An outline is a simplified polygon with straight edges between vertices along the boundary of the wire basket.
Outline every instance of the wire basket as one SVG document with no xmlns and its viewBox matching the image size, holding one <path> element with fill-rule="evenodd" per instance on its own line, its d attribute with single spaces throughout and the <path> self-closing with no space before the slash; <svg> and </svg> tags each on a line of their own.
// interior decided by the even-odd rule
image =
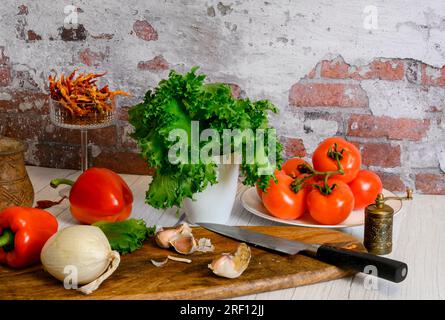
<svg viewBox="0 0 445 320">
<path fill-rule="evenodd" d="M 77 115 L 73 115 L 59 102 L 55 101 L 50 98 L 50 116 L 52 123 L 60 127 L 71 129 L 78 129 L 83 130 L 104 128 L 112 125 L 115 123 L 117 111 L 116 100 L 115 98 L 112 102 L 112 110 L 110 111 L 98 112 L 100 111 L 91 112 L 86 115 L 82 116 Z M 92 103 L 88 105 L 94 106 Z"/>
</svg>

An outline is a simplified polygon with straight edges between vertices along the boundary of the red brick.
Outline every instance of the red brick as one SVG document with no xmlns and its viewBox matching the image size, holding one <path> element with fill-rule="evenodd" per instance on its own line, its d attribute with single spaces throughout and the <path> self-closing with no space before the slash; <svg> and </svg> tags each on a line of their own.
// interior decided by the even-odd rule
<svg viewBox="0 0 445 320">
<path fill-rule="evenodd" d="M 118 119 L 121 120 L 128 122 L 128 112 L 131 107 L 132 106 L 120 106 L 119 110 Z"/>
<path fill-rule="evenodd" d="M 132 132 L 132 126 L 128 124 L 124 124 L 119 127 L 119 135 L 121 143 L 122 148 L 126 150 L 136 150 L 137 148 L 137 142 L 131 137 L 130 137 L 129 133 Z"/>
<path fill-rule="evenodd" d="M 308 73 L 307 78 L 312 79 L 314 79 L 316 76 L 316 69 L 314 68 Z"/>
<path fill-rule="evenodd" d="M 445 174 L 422 173 L 418 173 L 420 174 L 416 174 L 415 179 L 416 190 L 426 194 L 438 194 L 445 195 Z"/>
<path fill-rule="evenodd" d="M 148 21 L 144 20 L 138 20 L 134 22 L 133 26 L 133 30 L 137 37 L 143 40 L 148 41 L 153 41 L 158 39 L 158 35 L 156 31 Z"/>
<path fill-rule="evenodd" d="M 5 120 L 3 125 L 1 134 L 11 137 L 26 140 L 28 139 L 54 143 L 73 144 L 80 144 L 80 131 L 78 130 L 62 128 L 52 124 L 48 116 L 42 116 L 31 112 L 27 114 L 7 113 L 4 117 Z M 111 126 L 106 128 L 90 130 L 88 132 L 88 137 L 89 143 L 101 146 L 115 146 L 117 143 L 117 131 L 116 126 Z"/>
<path fill-rule="evenodd" d="M 43 115 L 49 113 L 48 98 L 48 94 L 43 92 L 29 91 L 15 91 L 11 92 L 7 92 L 12 98 L 8 100 L 0 100 L 0 112 L 4 111 L 17 113 L 28 113 L 32 111 L 36 114 Z M 21 79 L 24 81 L 30 81 L 32 80 L 26 79 Z"/>
<path fill-rule="evenodd" d="M 241 87 L 238 85 L 234 83 L 228 83 L 231 89 L 231 94 L 233 98 L 238 99 L 241 97 Z"/>
<path fill-rule="evenodd" d="M 146 162 L 141 158 L 140 154 L 136 153 L 126 152 L 120 152 L 113 151 L 109 152 L 101 152 L 97 157 L 93 159 L 94 166 L 99 167 L 104 167 L 112 170 L 118 173 L 135 174 L 148 175 L 153 174 L 153 170 L 148 168 Z"/>
<path fill-rule="evenodd" d="M 4 121 L 1 133 L 6 136 L 23 140 L 42 140 L 45 134 L 46 120 L 39 116 L 35 114 L 31 113 L 25 115 L 13 113 L 6 113 L 6 115 L 1 117 L 5 120 Z"/>
<path fill-rule="evenodd" d="M 88 35 L 88 31 L 85 28 L 83 24 L 78 24 L 77 27 L 72 26 L 74 27 L 68 29 L 63 26 L 59 28 L 58 29 L 60 38 L 64 41 L 85 41 Z"/>
<path fill-rule="evenodd" d="M 155 56 L 153 59 L 146 61 L 140 61 L 138 64 L 137 68 L 140 70 L 148 70 L 152 72 L 161 72 L 169 69 L 169 63 L 164 59 L 162 55 L 157 55 L 159 56 Z"/>
<path fill-rule="evenodd" d="M 28 15 L 29 11 L 27 6 L 22 4 L 22 5 L 19 6 L 18 9 L 19 10 L 17 14 L 18 15 Z"/>
<path fill-rule="evenodd" d="M 382 180 L 383 188 L 395 192 L 402 192 L 406 190 L 406 186 L 405 185 L 398 174 L 389 173 L 381 172 L 375 172 L 380 178 Z"/>
<path fill-rule="evenodd" d="M 28 164 L 46 167 L 80 170 L 80 146 L 75 146 L 58 144 L 44 143 L 38 143 L 32 146 L 32 154 L 30 158 L 26 160 L 27 164 Z"/>
<path fill-rule="evenodd" d="M 424 85 L 441 86 L 445 86 L 445 65 L 441 68 L 436 68 L 429 65 L 423 64 L 421 66 L 421 83 Z"/>
<path fill-rule="evenodd" d="M 80 51 L 79 56 L 80 61 L 84 64 L 88 65 L 89 66 L 98 66 L 108 57 L 109 53 L 109 49 L 107 48 L 106 52 L 97 52 L 93 51 L 88 48 L 87 48 Z"/>
<path fill-rule="evenodd" d="M 12 79 L 11 72 L 11 65 L 9 57 L 5 55 L 5 47 L 1 46 L 0 47 L 0 87 L 8 86 L 11 82 L 11 77 Z"/>
<path fill-rule="evenodd" d="M 9 85 L 11 82 L 11 67 L 6 65 L 0 65 L 0 87 L 4 87 Z"/>
<path fill-rule="evenodd" d="M 407 140 L 416 141 L 420 140 L 426 136 L 426 133 L 430 126 L 430 119 L 425 119 L 393 118 L 382 116 L 379 117 L 370 115 L 351 115 L 351 116 L 348 122 L 348 136 L 365 137 L 386 137 L 395 140 Z"/>
<path fill-rule="evenodd" d="M 81 135 L 79 130 L 62 128 L 52 124 L 48 124 L 45 130 L 44 129 L 43 141 L 63 143 L 66 144 L 81 144 Z M 117 131 L 116 126 L 111 126 L 104 128 L 100 129 L 88 130 L 88 142 L 100 146 L 115 146 L 117 143 Z"/>
<path fill-rule="evenodd" d="M 343 79 L 350 78 L 352 75 L 349 70 L 350 66 L 340 59 L 335 59 L 330 61 L 326 60 L 322 61 L 321 70 L 321 77 L 339 79 Z"/>
<path fill-rule="evenodd" d="M 389 60 L 385 61 L 379 60 L 375 60 L 369 64 L 369 71 L 364 74 L 363 78 L 366 79 L 394 80 L 402 80 L 404 77 L 404 64 L 402 60 Z"/>
<path fill-rule="evenodd" d="M 362 157 L 362 161 L 364 165 L 373 166 L 386 167 L 388 168 L 397 167 L 401 165 L 400 157 L 401 153 L 400 145 L 393 145 L 385 143 L 367 143 L 363 145 Z"/>
<path fill-rule="evenodd" d="M 327 107 L 331 106 L 336 107 L 368 107 L 368 98 L 366 93 L 359 85 L 349 84 L 333 84 L 311 83 L 307 84 L 297 83 L 292 86 L 289 95 L 289 103 L 294 106 L 301 107 Z"/>
<path fill-rule="evenodd" d="M 306 156 L 306 150 L 302 139 L 297 138 L 283 137 L 282 136 L 281 141 L 284 147 L 284 154 L 285 158 L 298 157 L 302 157 Z"/>
<path fill-rule="evenodd" d="M 403 60 L 386 60 L 376 59 L 369 64 L 364 66 L 352 66 L 337 58 L 329 61 L 326 60 L 322 61 L 321 72 L 321 76 L 326 78 L 343 79 L 349 79 L 362 80 L 369 79 L 392 80 L 403 80 L 405 69 Z"/>
<path fill-rule="evenodd" d="M 28 30 L 27 35 L 28 35 L 27 38 L 28 41 L 35 41 L 42 40 L 42 37 L 38 34 L 36 33 L 32 30 Z"/>
</svg>

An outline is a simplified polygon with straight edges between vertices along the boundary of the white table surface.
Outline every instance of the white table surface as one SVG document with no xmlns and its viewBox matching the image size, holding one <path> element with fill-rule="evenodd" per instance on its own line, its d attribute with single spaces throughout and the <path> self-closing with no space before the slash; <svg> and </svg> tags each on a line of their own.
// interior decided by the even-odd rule
<svg viewBox="0 0 445 320">
<path fill-rule="evenodd" d="M 409 269 L 408 277 L 404 282 L 396 284 L 383 280 L 378 280 L 376 290 L 374 286 L 365 285 L 366 277 L 362 274 L 337 280 L 305 286 L 239 297 L 239 299 L 293 299 L 297 300 L 308 299 L 445 299 L 445 196 L 425 195 L 414 194 L 414 201 L 404 202 L 402 210 L 395 218 L 393 240 L 393 251 L 388 257 L 407 262 Z M 176 209 L 158 210 L 152 208 L 144 203 L 145 193 L 150 180 L 149 176 L 122 175 L 134 193 L 134 201 L 132 217 L 144 219 L 148 225 L 169 226 L 177 223 Z M 49 187 L 49 181 L 54 178 L 64 177 L 74 179 L 79 175 L 79 171 L 28 166 L 27 169 L 34 187 L 36 200 L 56 200 L 60 198 L 57 191 Z M 229 224 L 236 225 L 273 225 L 274 223 L 255 216 L 244 209 L 238 199 L 245 187 L 239 184 L 238 196 L 234 206 Z M 61 204 L 49 209 L 58 219 L 61 228 L 77 223 L 70 215 L 68 200 Z M 355 227 L 341 230 L 354 235 L 359 239 L 363 240 L 363 227 Z"/>
</svg>

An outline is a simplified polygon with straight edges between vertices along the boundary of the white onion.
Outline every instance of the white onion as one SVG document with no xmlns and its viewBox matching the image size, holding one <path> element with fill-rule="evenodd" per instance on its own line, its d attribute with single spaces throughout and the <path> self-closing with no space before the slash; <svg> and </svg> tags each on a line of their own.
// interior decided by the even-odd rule
<svg viewBox="0 0 445 320">
<path fill-rule="evenodd" d="M 120 257 L 118 251 L 112 251 L 108 239 L 100 228 L 93 226 L 82 225 L 68 227 L 62 230 L 53 235 L 46 243 L 43 248 L 41 254 L 41 261 L 46 271 L 59 280 L 64 281 L 68 274 L 66 267 L 77 270 L 77 284 L 89 284 L 79 289 L 82 292 L 88 294 L 98 288 L 101 283 L 115 271 L 120 261 Z"/>
</svg>

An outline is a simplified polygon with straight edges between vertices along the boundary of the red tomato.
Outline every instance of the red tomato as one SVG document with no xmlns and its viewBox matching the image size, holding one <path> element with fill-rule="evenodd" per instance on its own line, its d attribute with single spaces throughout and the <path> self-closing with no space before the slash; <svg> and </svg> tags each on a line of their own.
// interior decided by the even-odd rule
<svg viewBox="0 0 445 320">
<path fill-rule="evenodd" d="M 303 189 L 296 193 L 290 188 L 293 180 L 290 176 L 284 175 L 277 175 L 277 183 L 272 179 L 270 180 L 268 188 L 262 194 L 263 203 L 266 209 L 274 216 L 283 219 L 297 219 L 305 213 L 307 207 L 306 202 L 307 190 Z"/>
<path fill-rule="evenodd" d="M 371 171 L 367 170 L 360 170 L 357 176 L 353 181 L 349 183 L 349 186 L 354 195 L 355 201 L 355 205 L 354 209 L 360 209 L 365 207 L 370 204 L 374 203 L 375 200 L 378 194 L 382 192 L 383 186 L 381 180 L 378 175 Z"/>
<path fill-rule="evenodd" d="M 261 200 L 262 196 L 263 191 L 258 187 L 260 186 L 256 185 L 256 189 L 257 193 Z M 276 169 L 274 172 L 275 176 L 276 176 L 283 174 L 287 174 L 282 170 Z"/>
<path fill-rule="evenodd" d="M 340 223 L 348 217 L 354 208 L 354 196 L 348 185 L 342 181 L 337 179 L 329 179 L 328 184 L 331 188 L 334 183 L 335 186 L 329 195 L 323 194 L 319 189 L 315 188 L 307 195 L 307 205 L 310 214 L 314 220 L 321 224 L 328 225 L 335 225 Z M 318 185 L 324 185 L 323 181 Z"/>
<path fill-rule="evenodd" d="M 304 164 L 310 166 L 308 162 L 307 162 L 301 158 L 297 157 L 296 157 L 288 159 L 284 164 L 283 163 L 282 169 L 286 174 L 292 177 L 296 177 L 303 173 L 298 169 L 298 165 Z"/>
<path fill-rule="evenodd" d="M 318 171 L 335 171 L 339 169 L 336 160 L 328 156 L 328 152 L 334 148 L 334 144 L 337 144 L 337 149 L 339 153 L 343 150 L 340 162 L 344 170 L 344 175 L 337 174 L 330 177 L 341 180 L 347 183 L 351 182 L 357 175 L 360 169 L 361 163 L 361 156 L 359 150 L 351 143 L 341 138 L 333 137 L 334 138 L 329 138 L 320 143 L 314 152 L 312 159 L 314 168 Z"/>
</svg>

